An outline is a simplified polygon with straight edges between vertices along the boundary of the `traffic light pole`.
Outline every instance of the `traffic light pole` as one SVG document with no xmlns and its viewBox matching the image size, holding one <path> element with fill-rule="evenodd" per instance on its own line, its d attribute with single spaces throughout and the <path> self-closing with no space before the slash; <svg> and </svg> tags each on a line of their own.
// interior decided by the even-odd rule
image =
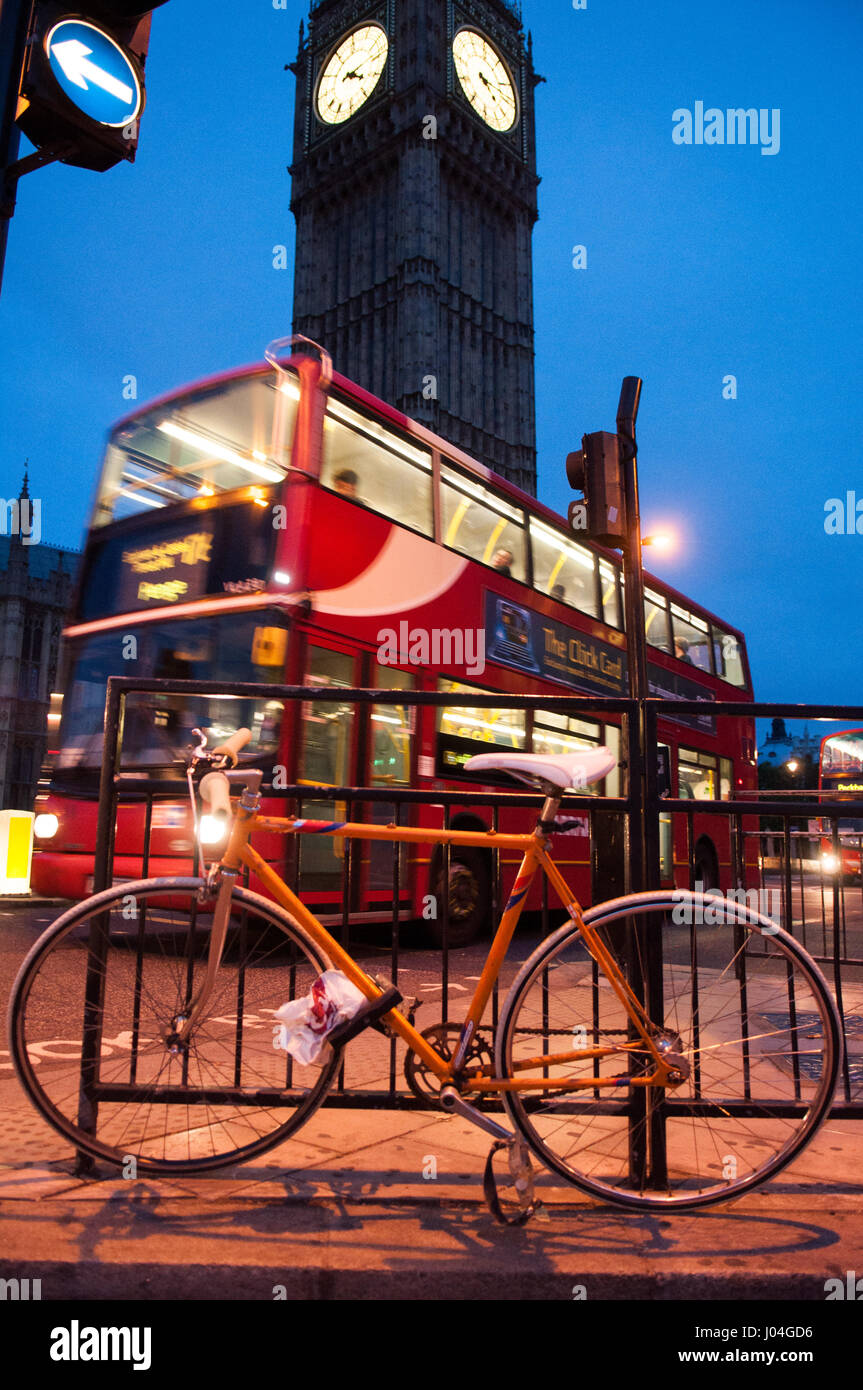
<svg viewBox="0 0 863 1390">
<path fill-rule="evenodd" d="M 642 891 L 656 887 L 659 858 L 657 802 L 658 782 L 657 748 L 648 738 L 645 702 L 649 695 L 637 457 L 636 426 L 642 381 L 634 376 L 623 380 L 617 416 L 618 447 L 626 520 L 626 536 L 622 549 L 625 590 L 625 617 L 631 699 L 636 700 L 635 728 L 629 727 L 629 754 L 631 811 L 629 852 L 631 885 Z M 632 1088 L 629 1128 L 631 1174 L 637 1185 L 663 1189 L 667 1181 L 665 1120 L 661 1093 L 647 1088 Z M 663 971 L 660 934 L 635 918 L 629 924 L 630 982 L 640 979 L 640 968 L 646 961 L 645 1002 L 650 1018 L 664 1018 Z"/>
<path fill-rule="evenodd" d="M 642 813 L 641 820 L 642 830 L 636 852 L 636 872 L 632 875 L 643 889 L 658 888 L 657 873 L 659 858 L 658 829 L 654 817 L 643 813 L 654 806 L 658 793 L 658 766 L 647 743 L 646 713 L 642 704 L 649 696 L 644 599 L 644 585 L 635 428 L 642 385 L 641 378 L 627 377 L 623 382 L 617 416 L 620 466 L 626 518 L 626 538 L 622 550 L 625 591 L 625 616 L 631 698 L 640 702 L 640 726 L 638 731 Z"/>
<path fill-rule="evenodd" d="M 644 589 L 635 428 L 642 384 L 640 378 L 628 377 L 623 380 L 617 417 L 619 459 L 626 520 L 626 532 L 622 550 L 625 597 L 625 617 L 630 693 L 631 698 L 639 702 L 638 760 L 630 759 L 630 766 L 639 768 L 638 786 L 630 789 L 638 794 L 641 831 L 631 836 L 630 859 L 632 867 L 631 878 L 640 890 L 655 885 L 647 882 L 650 866 L 644 810 L 648 803 L 647 766 L 643 703 L 649 693 L 644 616 Z"/>
<path fill-rule="evenodd" d="M 2 182 L 0 189 L 0 287 L 2 283 L 9 223 L 14 213 L 17 182 L 17 177 L 13 170 L 18 156 L 20 133 L 15 122 L 19 83 L 23 66 L 26 38 L 32 0 L 0 0 L 0 167 Z"/>
</svg>

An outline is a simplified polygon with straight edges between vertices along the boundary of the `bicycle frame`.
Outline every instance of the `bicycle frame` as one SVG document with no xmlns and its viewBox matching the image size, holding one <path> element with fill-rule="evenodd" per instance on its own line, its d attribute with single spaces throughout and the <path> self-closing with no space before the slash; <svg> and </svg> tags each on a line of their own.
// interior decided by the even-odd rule
<svg viewBox="0 0 863 1390">
<path fill-rule="evenodd" d="M 241 802 L 237 807 L 226 852 L 214 868 L 221 881 L 213 921 L 208 964 L 201 992 L 176 1030 L 179 1038 L 188 1034 L 205 1005 L 220 962 L 228 925 L 231 892 L 242 867 L 248 868 L 276 900 L 295 919 L 328 958 L 371 1002 L 380 997 L 383 989 L 370 978 L 249 843 L 255 829 L 284 834 L 314 834 L 390 842 L 479 847 L 521 851 L 522 861 L 465 1018 L 459 1044 L 451 1061 L 443 1058 L 396 1007 L 381 1018 L 445 1085 L 461 1080 L 467 1092 L 488 1093 L 517 1090 L 568 1091 L 605 1087 L 673 1085 L 674 1063 L 659 1050 L 651 1031 L 651 1024 L 642 1006 L 594 930 L 584 920 L 582 911 L 548 852 L 548 842 L 538 826 L 533 833 L 505 835 L 494 831 L 446 831 L 262 816 Z M 459 1078 L 469 1044 L 481 1021 L 516 928 L 533 878 L 541 868 L 579 931 L 590 954 L 599 965 L 620 1000 L 638 1037 L 620 1046 L 575 1049 L 519 1060 L 512 1069 L 547 1068 L 570 1061 L 598 1059 L 628 1051 L 648 1051 L 655 1065 L 650 1074 L 619 1077 L 505 1079 L 494 1077 L 488 1065 Z"/>
</svg>

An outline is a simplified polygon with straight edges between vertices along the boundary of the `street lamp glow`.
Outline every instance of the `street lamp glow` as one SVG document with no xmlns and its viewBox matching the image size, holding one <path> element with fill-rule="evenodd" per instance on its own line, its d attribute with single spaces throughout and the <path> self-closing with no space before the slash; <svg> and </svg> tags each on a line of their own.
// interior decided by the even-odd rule
<svg viewBox="0 0 863 1390">
<path fill-rule="evenodd" d="M 793 758 L 787 761 L 786 766 L 789 772 L 796 773 L 799 768 L 799 762 Z"/>
<path fill-rule="evenodd" d="M 674 548 L 676 541 L 675 536 L 670 532 L 658 532 L 642 538 L 642 546 L 651 546 L 656 550 L 660 552 L 668 552 Z"/>
</svg>

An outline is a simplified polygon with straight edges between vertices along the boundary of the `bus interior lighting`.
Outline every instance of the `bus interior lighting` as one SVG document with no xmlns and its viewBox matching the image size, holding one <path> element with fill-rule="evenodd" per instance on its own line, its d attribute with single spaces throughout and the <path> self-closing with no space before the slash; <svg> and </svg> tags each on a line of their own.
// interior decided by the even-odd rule
<svg viewBox="0 0 863 1390">
<path fill-rule="evenodd" d="M 162 508 L 165 504 L 164 502 L 150 499 L 142 495 L 143 494 L 139 491 L 120 487 L 116 490 L 118 494 L 134 500 L 152 508 Z"/>
<path fill-rule="evenodd" d="M 170 420 L 162 420 L 157 427 L 160 431 L 182 442 L 203 450 L 211 457 L 227 462 L 270 482 L 282 481 L 282 473 L 271 467 L 266 467 L 228 447 L 211 440 Z M 206 460 L 201 460 L 202 466 Z"/>
</svg>

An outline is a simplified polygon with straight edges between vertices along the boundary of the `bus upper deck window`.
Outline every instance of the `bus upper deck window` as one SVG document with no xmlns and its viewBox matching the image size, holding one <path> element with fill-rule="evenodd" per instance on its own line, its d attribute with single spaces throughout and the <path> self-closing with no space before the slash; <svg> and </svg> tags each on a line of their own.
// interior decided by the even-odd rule
<svg viewBox="0 0 863 1390">
<path fill-rule="evenodd" d="M 399 524 L 431 537 L 433 533 L 432 470 L 430 453 L 383 424 L 354 410 L 343 401 L 334 398 L 329 401 L 324 427 L 324 445 L 321 481 L 324 486 L 341 495 L 383 514 Z"/>
<path fill-rule="evenodd" d="M 671 608 L 674 649 L 674 655 L 681 661 L 707 673 L 712 673 L 712 660 L 710 646 L 710 633 L 709 624 L 699 616 L 672 603 Z"/>
<path fill-rule="evenodd" d="M 533 559 L 534 584 L 537 589 L 553 598 L 593 617 L 599 617 L 596 577 L 596 555 L 586 547 L 571 541 L 536 518 L 530 518 L 530 531 Z"/>
<path fill-rule="evenodd" d="M 443 465 L 441 471 L 441 511 L 442 539 L 445 545 L 489 566 L 508 577 L 524 582 L 526 578 L 526 552 L 523 514 L 504 499 L 467 477 Z"/>
<path fill-rule="evenodd" d="M 667 652 L 672 651 L 672 644 L 669 632 L 667 601 L 664 596 L 647 589 L 645 593 L 644 605 L 645 613 L 645 628 L 647 641 L 650 645 Z"/>
<path fill-rule="evenodd" d="M 599 566 L 602 607 L 602 616 L 605 623 L 622 630 L 624 626 L 623 617 L 623 584 L 620 569 L 604 559 L 600 559 Z"/>
<path fill-rule="evenodd" d="M 278 484 L 284 476 L 284 467 L 273 459 L 275 390 L 269 378 L 255 373 L 170 398 L 164 405 L 146 409 L 119 426 L 112 435 L 103 466 L 93 524 L 99 526 L 140 513 L 155 512 L 167 506 L 259 484 Z M 291 400 L 280 415 L 282 437 L 291 438 L 297 405 Z"/>
<path fill-rule="evenodd" d="M 736 635 L 721 631 L 714 626 L 713 630 L 713 643 L 716 673 L 720 678 L 738 687 L 746 687 L 746 680 L 743 663 L 742 644 Z"/>
</svg>

